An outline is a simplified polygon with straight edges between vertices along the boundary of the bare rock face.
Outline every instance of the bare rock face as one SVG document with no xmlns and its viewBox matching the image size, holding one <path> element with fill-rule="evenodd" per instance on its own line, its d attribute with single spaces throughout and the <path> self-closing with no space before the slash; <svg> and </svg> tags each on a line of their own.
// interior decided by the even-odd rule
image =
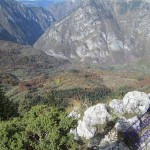
<svg viewBox="0 0 150 150">
<path fill-rule="evenodd" d="M 113 10 L 109 10 L 106 6 L 101 3 L 100 4 L 95 1 L 90 1 L 83 6 L 78 9 L 70 15 L 65 18 L 61 21 L 55 24 L 53 28 L 49 28 L 49 29 L 34 45 L 35 48 L 42 48 L 46 53 L 50 55 L 54 55 L 57 57 L 61 57 L 66 58 L 70 60 L 78 60 L 82 62 L 86 61 L 97 62 L 104 62 L 102 61 L 111 59 L 109 49 L 107 42 L 111 43 L 112 41 L 113 43 L 108 45 L 115 51 L 117 50 L 122 51 L 119 47 L 121 46 L 123 49 L 123 41 L 122 43 L 123 37 L 120 28 L 116 19 L 114 19 L 114 14 Z M 112 24 L 114 25 L 113 29 L 111 25 Z"/>
<path fill-rule="evenodd" d="M 51 13 L 46 10 L 45 10 L 42 8 L 29 8 L 22 4 L 16 1 L 12 0 L 1 0 L 0 3 L 0 40 L 7 40 L 24 44 L 30 44 L 32 45 L 44 32 L 54 21 L 54 19 Z"/>
<path fill-rule="evenodd" d="M 35 48 L 44 50 L 48 54 L 58 57 L 62 57 L 67 59 L 71 61 L 76 61 L 92 63 L 105 64 L 118 64 L 130 62 L 134 62 L 143 56 L 149 55 L 149 38 L 150 30 L 149 26 L 150 20 L 150 14 L 149 10 L 150 6 L 150 3 L 145 1 L 139 0 L 141 2 L 130 1 L 124 0 L 120 1 L 116 0 L 88 0 L 83 2 L 79 8 L 74 10 L 71 14 L 67 15 L 64 19 L 58 22 L 52 27 L 47 30 L 43 35 L 34 45 Z"/>
</svg>

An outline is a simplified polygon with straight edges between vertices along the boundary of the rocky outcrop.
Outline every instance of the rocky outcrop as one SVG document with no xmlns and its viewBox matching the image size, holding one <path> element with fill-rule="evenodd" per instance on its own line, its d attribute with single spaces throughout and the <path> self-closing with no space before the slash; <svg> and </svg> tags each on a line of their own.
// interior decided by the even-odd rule
<svg viewBox="0 0 150 150">
<path fill-rule="evenodd" d="M 0 0 L 0 40 L 7 40 L 24 44 L 30 44 L 32 45 L 44 32 L 54 21 L 54 19 L 52 15 L 49 11 L 45 10 L 42 8 L 29 8 L 22 4 L 16 1 L 12 0 Z"/>
<path fill-rule="evenodd" d="M 77 132 L 80 137 L 85 137 L 87 139 L 93 138 L 96 132 L 96 125 L 101 125 L 106 126 L 106 125 L 111 118 L 110 117 L 109 113 L 108 113 L 105 105 L 103 104 L 98 104 L 98 105 L 88 108 L 84 113 L 83 119 L 78 122 Z"/>
<path fill-rule="evenodd" d="M 111 107 L 112 109 L 115 113 L 120 115 L 127 114 L 127 113 L 130 114 L 136 114 L 140 115 L 144 114 L 146 110 L 150 107 L 150 103 L 149 96 L 143 92 L 134 91 L 132 92 L 128 92 L 130 93 L 126 94 L 122 101 L 120 100 L 112 100 L 109 105 L 110 109 Z"/>
<path fill-rule="evenodd" d="M 143 92 L 133 91 L 135 92 L 129 92 L 128 95 L 127 93 L 123 99 L 123 103 L 125 110 L 126 113 L 134 113 L 140 115 L 144 114 L 148 109 L 150 106 L 150 100 L 148 95 Z"/>
<path fill-rule="evenodd" d="M 130 140 L 131 139 L 126 139 L 124 132 L 127 132 L 128 129 L 131 128 L 136 131 L 137 136 L 139 136 L 145 132 L 142 127 L 141 125 L 143 120 L 147 117 L 148 113 L 142 118 L 139 116 L 141 116 L 148 111 L 149 111 L 150 105 L 150 99 L 148 95 L 148 94 L 141 92 L 135 91 L 127 93 L 122 100 L 113 99 L 108 105 L 102 104 L 101 103 L 91 107 L 87 109 L 84 113 L 83 118 L 78 121 L 78 125 L 76 129 L 71 133 L 75 134 L 77 140 L 84 138 L 89 140 L 88 148 L 94 148 L 98 150 L 109 150 L 113 149 L 124 150 L 128 150 L 133 146 L 134 148 L 134 143 L 129 144 Z M 142 132 L 141 134 L 137 132 L 140 127 Z M 142 145 L 142 144 L 146 144 L 144 141 L 143 143 L 139 143 Z M 145 147 L 147 148 L 150 146 L 148 145 Z"/>
</svg>

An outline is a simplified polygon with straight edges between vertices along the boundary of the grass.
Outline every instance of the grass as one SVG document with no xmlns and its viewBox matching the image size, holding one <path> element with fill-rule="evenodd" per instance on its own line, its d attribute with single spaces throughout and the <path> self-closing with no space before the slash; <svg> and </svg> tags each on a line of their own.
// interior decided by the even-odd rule
<svg viewBox="0 0 150 150">
<path fill-rule="evenodd" d="M 82 114 L 86 108 L 99 103 L 109 103 L 113 99 L 122 99 L 127 92 L 135 90 L 143 91 L 149 93 L 150 93 L 150 89 L 149 82 L 149 75 L 143 77 L 141 74 L 127 73 L 117 72 L 113 72 L 105 70 L 96 69 L 88 68 L 80 69 L 56 72 L 52 75 L 48 75 L 46 76 L 42 75 L 29 79 L 19 80 L 19 84 L 15 86 L 12 86 L 8 84 L 3 84 L 10 99 L 17 101 L 21 101 L 24 100 L 26 95 L 36 95 L 40 94 L 43 98 L 50 90 L 54 90 L 56 95 L 61 98 L 68 99 L 69 106 L 65 110 L 69 111 L 73 109 L 73 107 L 79 107 Z M 21 89 L 20 82 L 25 82 L 24 87 Z M 108 92 L 104 93 L 105 92 L 104 88 L 108 90 Z M 17 72 L 21 72 L 18 69 Z"/>
</svg>

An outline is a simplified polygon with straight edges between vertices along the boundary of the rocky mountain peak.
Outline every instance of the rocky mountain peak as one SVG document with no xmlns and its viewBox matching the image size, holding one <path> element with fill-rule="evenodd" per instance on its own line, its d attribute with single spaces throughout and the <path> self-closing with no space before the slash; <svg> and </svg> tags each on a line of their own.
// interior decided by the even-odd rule
<svg viewBox="0 0 150 150">
<path fill-rule="evenodd" d="M 149 27 L 148 25 L 150 21 L 149 12 L 144 6 L 149 6 L 147 2 L 138 0 L 139 1 L 120 1 L 120 2 L 116 0 L 112 1 L 104 0 L 87 0 L 86 2 L 73 12 L 62 20 L 58 22 L 52 27 L 47 30 L 43 35 L 34 45 L 35 48 L 44 50 L 48 54 L 58 57 L 62 57 L 67 59 L 71 61 L 76 61 L 92 63 L 105 64 L 117 64 L 135 61 L 148 53 L 149 45 L 148 47 Z M 141 18 L 142 16 L 142 22 Z"/>
</svg>

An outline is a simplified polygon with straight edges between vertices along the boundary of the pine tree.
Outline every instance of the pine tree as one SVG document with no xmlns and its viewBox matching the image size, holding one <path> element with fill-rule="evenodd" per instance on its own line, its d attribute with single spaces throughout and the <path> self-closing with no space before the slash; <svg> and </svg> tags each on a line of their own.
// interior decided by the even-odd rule
<svg viewBox="0 0 150 150">
<path fill-rule="evenodd" d="M 8 99 L 5 95 L 1 88 L 0 89 L 0 120 L 7 120 L 12 117 L 14 117 L 18 115 L 17 106 L 17 104 L 15 104 Z"/>
</svg>

